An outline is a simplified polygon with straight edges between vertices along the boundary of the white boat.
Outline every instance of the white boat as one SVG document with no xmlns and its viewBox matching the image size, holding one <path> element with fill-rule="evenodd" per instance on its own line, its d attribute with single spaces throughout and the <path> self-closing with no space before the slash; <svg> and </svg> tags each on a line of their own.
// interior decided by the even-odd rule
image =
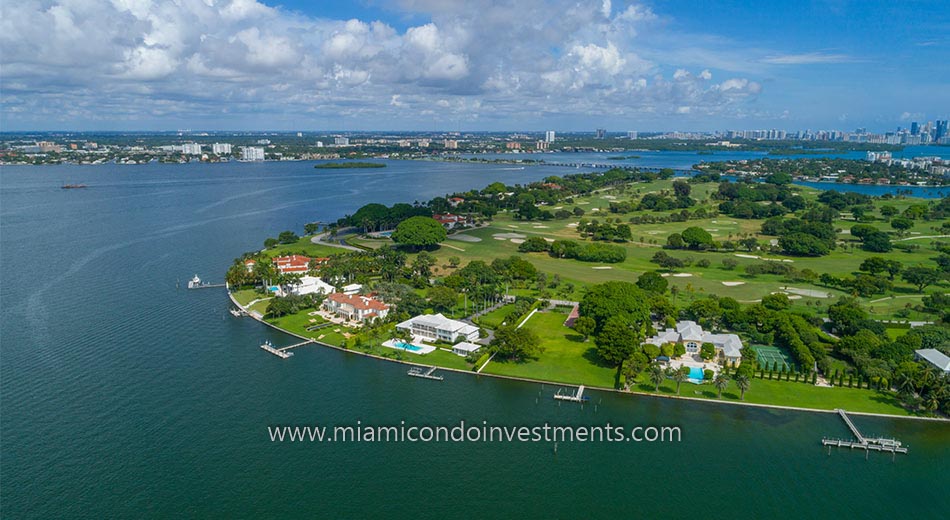
<svg viewBox="0 0 950 520">
<path fill-rule="evenodd" d="M 188 282 L 188 288 L 190 289 L 199 288 L 203 285 L 201 280 L 198 276 L 197 273 L 193 278 L 193 279 Z"/>
</svg>

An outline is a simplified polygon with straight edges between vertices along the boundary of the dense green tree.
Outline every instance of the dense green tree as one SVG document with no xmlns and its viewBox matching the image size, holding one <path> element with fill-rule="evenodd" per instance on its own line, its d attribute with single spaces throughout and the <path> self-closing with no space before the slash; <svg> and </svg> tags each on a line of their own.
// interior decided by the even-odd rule
<svg viewBox="0 0 950 520">
<path fill-rule="evenodd" d="M 923 266 L 912 266 L 904 270 L 902 274 L 902 279 L 906 282 L 911 284 L 917 287 L 918 292 L 922 292 L 928 286 L 937 283 L 941 278 L 941 273 L 937 269 Z"/>
<path fill-rule="evenodd" d="M 391 237 L 397 244 L 404 245 L 414 249 L 423 248 L 429 248 L 437 245 L 446 239 L 447 235 L 446 231 L 442 225 L 437 221 L 429 217 L 421 216 L 414 216 L 399 223 L 396 228 Z"/>
<path fill-rule="evenodd" d="M 442 285 L 438 285 L 429 288 L 427 294 L 430 304 L 437 310 L 445 312 L 451 311 L 458 302 L 458 293 L 454 290 L 448 287 Z"/>
<path fill-rule="evenodd" d="M 688 248 L 695 249 L 704 249 L 713 247 L 714 243 L 711 234 L 700 227 L 696 226 L 690 226 L 683 230 L 682 234 L 682 238 Z"/>
<path fill-rule="evenodd" d="M 597 324 L 598 333 L 603 328 L 609 318 L 616 317 L 626 319 L 631 327 L 638 331 L 638 337 L 642 340 L 650 324 L 649 313 L 649 300 L 644 292 L 636 286 L 628 282 L 616 281 L 610 281 L 590 287 L 579 304 L 580 315 L 593 318 Z"/>
<path fill-rule="evenodd" d="M 490 345 L 497 355 L 503 358 L 512 359 L 521 359 L 538 356 L 544 350 L 540 340 L 537 335 L 527 328 L 517 328 L 513 325 L 504 325 L 495 329 L 495 335 Z"/>
<path fill-rule="evenodd" d="M 628 359 L 644 339 L 641 328 L 633 326 L 628 318 L 621 316 L 613 316 L 608 318 L 595 339 L 598 355 L 612 366 L 619 366 L 624 360 Z"/>
<path fill-rule="evenodd" d="M 593 318 L 586 316 L 580 316 L 574 321 L 573 328 L 577 333 L 582 335 L 585 341 L 596 332 L 596 323 Z"/>
<path fill-rule="evenodd" d="M 909 218 L 903 217 L 896 217 L 891 219 L 890 223 L 891 227 L 897 231 L 899 235 L 903 235 L 907 230 L 911 229 L 914 225 L 914 221 Z"/>
<path fill-rule="evenodd" d="M 715 356 L 716 352 L 714 344 L 707 342 L 703 342 L 700 348 L 700 355 L 702 359 L 707 361 L 712 360 Z"/>
<path fill-rule="evenodd" d="M 668 281 L 658 273 L 654 271 L 648 271 L 640 275 L 637 280 L 636 285 L 643 290 L 663 295 L 668 287 Z"/>
</svg>

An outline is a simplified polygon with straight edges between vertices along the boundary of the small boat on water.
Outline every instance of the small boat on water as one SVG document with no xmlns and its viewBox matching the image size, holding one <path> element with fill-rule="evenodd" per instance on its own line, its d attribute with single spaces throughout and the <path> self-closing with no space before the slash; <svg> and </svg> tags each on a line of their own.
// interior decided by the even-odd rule
<svg viewBox="0 0 950 520">
<path fill-rule="evenodd" d="M 197 273 L 188 283 L 188 288 L 191 289 L 200 288 L 208 284 L 204 284 L 198 276 Z"/>
<path fill-rule="evenodd" d="M 87 188 L 87 184 L 64 184 L 63 186 L 62 184 L 62 189 L 78 189 Z"/>
</svg>

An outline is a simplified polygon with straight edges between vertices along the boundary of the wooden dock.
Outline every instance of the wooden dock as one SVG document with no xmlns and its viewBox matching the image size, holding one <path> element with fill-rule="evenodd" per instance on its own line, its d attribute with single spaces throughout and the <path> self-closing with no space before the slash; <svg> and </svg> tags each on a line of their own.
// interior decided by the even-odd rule
<svg viewBox="0 0 950 520">
<path fill-rule="evenodd" d="M 894 439 L 882 438 L 868 438 L 863 435 L 854 424 L 851 419 L 843 409 L 836 409 L 836 411 L 851 431 L 857 441 L 849 440 L 822 438 L 822 445 L 829 447 L 829 454 L 831 447 L 847 448 L 852 449 L 862 449 L 868 452 L 873 451 L 893 453 L 892 455 L 899 454 L 908 454 L 908 448 L 902 446 L 900 442 Z"/>
<path fill-rule="evenodd" d="M 444 380 L 444 377 L 439 375 L 434 375 L 435 370 L 436 372 L 437 367 L 429 367 L 413 366 L 407 373 L 409 376 L 441 381 Z"/>
<path fill-rule="evenodd" d="M 274 347 L 269 341 L 265 341 L 260 347 L 262 349 L 283 359 L 293 356 L 293 352 L 289 350 L 313 343 L 313 340 L 308 340 L 303 342 L 280 348 Z"/>
<path fill-rule="evenodd" d="M 574 394 L 562 394 L 560 388 L 557 392 L 553 397 L 557 400 L 562 400 L 574 402 L 583 402 L 589 400 L 589 398 L 583 396 L 585 389 L 585 385 L 581 385 Z"/>
<path fill-rule="evenodd" d="M 285 352 L 281 350 L 274 347 L 269 341 L 265 341 L 264 343 L 260 345 L 260 348 L 283 359 L 285 359 L 292 356 L 294 354 L 291 352 Z"/>
</svg>

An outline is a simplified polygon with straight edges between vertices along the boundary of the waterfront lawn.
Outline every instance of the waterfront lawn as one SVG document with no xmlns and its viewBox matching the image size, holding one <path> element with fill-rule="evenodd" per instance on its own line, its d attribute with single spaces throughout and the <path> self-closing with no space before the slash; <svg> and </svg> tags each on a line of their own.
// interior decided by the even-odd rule
<svg viewBox="0 0 950 520">
<path fill-rule="evenodd" d="M 242 306 L 247 306 L 250 302 L 265 296 L 263 296 L 255 289 L 242 289 L 244 290 L 232 291 L 233 298 Z"/>
<path fill-rule="evenodd" d="M 323 244 L 314 244 L 311 240 L 312 236 L 303 236 L 296 242 L 292 244 L 282 244 L 266 250 L 265 249 L 264 254 L 271 258 L 278 256 L 294 254 L 300 254 L 311 257 L 325 257 L 346 252 L 344 249 Z"/>
<path fill-rule="evenodd" d="M 307 314 L 315 309 L 308 309 L 295 314 L 282 316 L 278 318 L 267 318 L 266 321 L 282 329 L 307 337 L 314 337 L 336 327 L 329 327 L 315 331 L 307 331 L 307 327 L 326 323 L 326 320 L 318 315 L 310 316 Z M 309 320 L 316 320 L 312 322 Z"/>
<path fill-rule="evenodd" d="M 465 358 L 457 355 L 451 352 L 440 349 L 434 351 L 425 355 L 406 354 L 403 359 L 410 362 L 418 360 L 420 363 L 461 370 L 471 370 L 472 365 L 466 362 Z"/>
<path fill-rule="evenodd" d="M 912 415 L 909 411 L 901 407 L 893 393 L 873 390 L 842 387 L 819 387 L 809 384 L 762 379 L 754 378 L 745 396 L 745 402 L 751 403 L 830 410 L 841 408 L 849 411 L 898 415 Z M 680 396 L 717 400 L 717 389 L 711 384 L 695 385 L 684 381 L 681 385 Z M 645 372 L 639 375 L 633 390 L 643 393 L 655 393 L 653 383 L 649 381 L 649 375 Z M 730 381 L 729 385 L 723 392 L 722 401 L 740 401 L 739 392 L 734 382 Z M 668 378 L 660 386 L 659 395 L 675 395 L 676 383 Z"/>
<path fill-rule="evenodd" d="M 581 337 L 562 325 L 568 315 L 558 312 L 538 312 L 524 325 L 540 337 L 545 350 L 536 360 L 529 360 L 522 362 L 514 362 L 494 360 L 486 366 L 483 372 L 493 374 L 572 384 L 585 384 L 611 388 L 615 387 L 616 369 L 602 364 L 596 353 L 593 341 L 583 342 Z"/>
</svg>

